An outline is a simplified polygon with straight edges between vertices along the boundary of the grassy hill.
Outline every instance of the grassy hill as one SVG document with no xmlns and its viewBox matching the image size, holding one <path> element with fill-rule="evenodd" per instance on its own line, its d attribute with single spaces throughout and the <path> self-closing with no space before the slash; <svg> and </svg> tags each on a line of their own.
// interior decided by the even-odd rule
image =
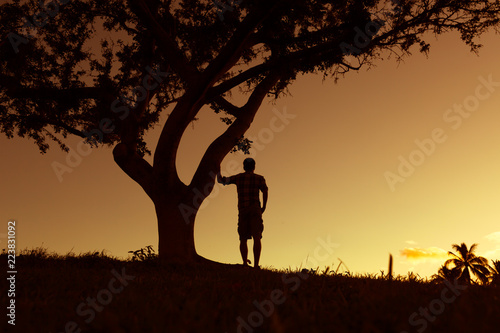
<svg viewBox="0 0 500 333">
<path fill-rule="evenodd" d="M 379 332 L 383 333 L 420 332 L 498 332 L 500 325 L 500 288 L 491 286 L 463 286 L 451 283 L 435 284 L 412 278 L 397 278 L 392 281 L 379 278 L 322 273 L 266 270 L 227 265 L 222 267 L 206 266 L 160 266 L 155 260 L 137 261 L 124 261 L 109 257 L 97 252 L 80 255 L 50 255 L 43 251 L 25 251 L 16 260 L 16 326 L 6 325 L 5 314 L 1 327 L 7 327 L 7 332 L 101 332 L 111 333 L 134 332 L 242 332 Z M 4 309 L 9 300 L 5 291 L 0 297 Z M 9 290 L 8 280 L 2 279 L 2 290 Z M 2 254 L 2 262 L 6 263 L 6 255 Z"/>
</svg>

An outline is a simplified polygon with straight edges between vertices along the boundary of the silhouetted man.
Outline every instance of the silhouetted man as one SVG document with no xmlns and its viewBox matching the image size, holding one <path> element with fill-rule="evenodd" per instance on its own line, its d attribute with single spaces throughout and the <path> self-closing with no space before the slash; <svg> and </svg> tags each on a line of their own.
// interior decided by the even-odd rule
<svg viewBox="0 0 500 333">
<path fill-rule="evenodd" d="M 238 216 L 238 231 L 240 242 L 240 250 L 244 266 L 248 266 L 248 253 L 247 240 L 253 238 L 254 242 L 253 246 L 254 260 L 254 266 L 259 269 L 259 262 L 261 250 L 261 242 L 263 227 L 262 213 L 265 211 L 268 197 L 268 189 L 263 176 L 254 173 L 255 167 L 255 160 L 251 158 L 246 158 L 243 163 L 244 172 L 230 177 L 222 177 L 219 171 L 217 175 L 218 182 L 225 185 L 234 184 L 237 186 L 239 215 Z M 263 194 L 263 205 L 261 206 L 259 195 L 261 190 Z"/>
</svg>

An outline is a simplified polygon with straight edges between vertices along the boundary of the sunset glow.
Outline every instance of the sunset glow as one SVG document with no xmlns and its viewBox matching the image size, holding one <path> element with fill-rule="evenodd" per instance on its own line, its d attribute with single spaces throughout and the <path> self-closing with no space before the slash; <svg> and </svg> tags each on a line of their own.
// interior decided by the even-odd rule
<svg viewBox="0 0 500 333">
<path fill-rule="evenodd" d="M 455 243 L 478 244 L 477 254 L 490 259 L 500 259 L 500 133 L 500 76 L 498 35 L 488 34 L 480 40 L 484 45 L 478 55 L 472 54 L 456 35 L 446 35 L 434 42 L 428 57 L 415 50 L 413 56 L 398 64 L 394 59 L 380 62 L 372 68 L 349 73 L 337 83 L 311 75 L 299 78 L 290 88 L 290 95 L 273 103 L 264 102 L 247 135 L 254 143 L 251 156 L 257 161 L 255 172 L 264 176 L 269 187 L 269 202 L 264 217 L 261 266 L 283 268 L 339 266 L 340 260 L 354 273 L 377 273 L 387 269 L 389 254 L 394 255 L 394 269 L 397 274 L 417 273 L 422 276 L 432 276 L 447 258 L 447 253 Z M 110 147 L 89 151 L 75 138 L 68 140 L 73 152 L 69 155 L 54 146 L 43 156 L 32 142 L 19 138 L 8 140 L 3 135 L 0 139 L 3 155 L 0 172 L 2 181 L 1 220 L 6 224 L 9 219 L 17 220 L 17 249 L 42 246 L 62 254 L 72 251 L 77 253 L 105 249 L 110 255 L 127 258 L 129 252 L 152 244 L 156 250 L 158 240 L 156 218 L 153 204 L 140 187 L 120 170 L 113 160 Z M 199 254 L 213 260 L 229 263 L 239 263 L 236 188 L 217 186 L 198 211 L 195 229 L 196 248 Z M 207 146 L 224 130 L 226 125 L 208 107 L 185 133 L 177 160 L 180 177 L 185 182 L 189 182 Z M 228 176 L 242 171 L 243 154 L 235 153 L 227 156 L 222 165 L 222 176 Z M 154 150 L 164 119 L 146 138 Z M 0 231 L 2 249 L 6 243 L 6 231 Z M 53 165 L 65 165 L 67 169 L 58 172 Z"/>
</svg>

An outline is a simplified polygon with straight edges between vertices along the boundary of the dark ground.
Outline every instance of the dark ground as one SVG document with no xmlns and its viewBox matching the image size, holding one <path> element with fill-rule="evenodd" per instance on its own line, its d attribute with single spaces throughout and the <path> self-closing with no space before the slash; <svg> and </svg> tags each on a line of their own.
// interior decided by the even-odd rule
<svg viewBox="0 0 500 333">
<path fill-rule="evenodd" d="M 16 327 L 7 324 L 8 317 L 4 313 L 2 327 L 6 327 L 6 332 L 72 332 L 101 332 L 111 333 L 134 332 L 242 332 L 372 332 L 391 333 L 414 332 L 500 332 L 500 288 L 491 286 L 463 286 L 455 284 L 436 284 L 400 277 L 391 282 L 380 278 L 356 277 L 334 274 L 289 272 L 228 266 L 219 267 L 209 266 L 175 266 L 161 267 L 154 261 L 135 262 L 118 260 L 94 253 L 77 256 L 53 256 L 40 253 L 18 257 L 16 263 L 17 272 L 15 285 Z M 1 283 L 3 308 L 7 313 L 9 283 L 5 278 Z M 2 262 L 6 263 L 6 256 L 2 255 Z"/>
</svg>

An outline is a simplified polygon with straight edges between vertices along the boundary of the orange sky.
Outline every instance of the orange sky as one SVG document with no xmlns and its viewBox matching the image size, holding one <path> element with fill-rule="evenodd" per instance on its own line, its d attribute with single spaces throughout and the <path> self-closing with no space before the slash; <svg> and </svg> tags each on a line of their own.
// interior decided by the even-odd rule
<svg viewBox="0 0 500 333">
<path fill-rule="evenodd" d="M 485 46 L 477 57 L 453 35 L 444 36 L 433 44 L 429 58 L 417 53 L 399 65 L 393 60 L 379 62 L 376 68 L 350 73 L 336 84 L 331 79 L 323 82 L 320 75 L 302 77 L 290 87 L 291 95 L 272 104 L 264 103 L 248 134 L 257 143 L 252 153 L 257 162 L 256 172 L 265 176 L 269 187 L 268 209 L 264 215 L 262 266 L 281 268 L 338 266 L 339 258 L 355 273 L 376 273 L 386 269 L 389 253 L 393 253 L 395 273 L 406 274 L 409 270 L 426 277 L 435 273 L 453 243 L 479 243 L 478 253 L 490 259 L 500 259 L 500 164 L 499 149 L 500 99 L 499 36 L 490 34 L 482 39 Z M 3 135 L 0 139 L 3 157 L 0 166 L 2 189 L 0 204 L 1 219 L 5 224 L 0 233 L 1 248 L 5 248 L 7 221 L 13 218 L 18 222 L 17 243 L 19 248 L 43 246 L 60 253 L 93 251 L 105 249 L 112 255 L 127 258 L 127 252 L 152 244 L 157 249 L 157 227 L 153 204 L 140 188 L 114 164 L 109 148 L 101 148 L 88 153 L 81 151 L 67 162 L 67 156 L 55 146 L 43 156 L 31 141 L 19 139 L 7 140 Z M 236 229 L 237 207 L 236 187 L 228 186 L 215 189 L 199 211 L 195 229 L 196 246 L 200 254 L 217 261 L 235 263 L 240 261 Z M 226 127 L 207 109 L 188 131 L 182 143 L 178 162 L 181 178 L 188 182 L 209 142 Z M 228 175 L 238 171 L 245 156 L 231 153 L 223 162 L 222 175 Z M 53 162 L 69 165 L 73 172 L 63 174 L 60 182 L 53 169 Z M 160 126 L 149 134 L 148 141 L 154 149 Z M 73 137 L 68 144 L 76 150 L 81 139 Z"/>
</svg>

